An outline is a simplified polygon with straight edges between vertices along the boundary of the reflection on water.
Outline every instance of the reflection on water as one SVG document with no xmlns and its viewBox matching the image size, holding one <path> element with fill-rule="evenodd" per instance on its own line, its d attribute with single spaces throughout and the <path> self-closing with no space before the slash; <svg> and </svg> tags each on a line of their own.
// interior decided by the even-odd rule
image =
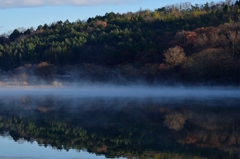
<svg viewBox="0 0 240 159">
<path fill-rule="evenodd" d="M 240 99 L 236 98 L 209 98 L 205 100 L 192 99 L 166 98 L 153 97 L 153 98 L 101 97 L 96 98 L 90 97 L 82 97 L 66 98 L 56 95 L 39 96 L 21 95 L 16 95 L 12 96 L 8 95 L 1 98 L 0 103 L 0 130 L 2 138 L 0 140 L 2 146 L 2 141 L 10 136 L 18 143 L 24 142 L 24 144 L 34 142 L 38 149 L 45 147 L 51 147 L 57 150 L 51 150 L 51 155 L 63 150 L 70 156 L 73 150 L 78 151 L 85 150 L 83 151 L 103 157 L 114 158 L 120 157 L 127 158 L 157 158 L 161 159 L 180 158 L 214 158 L 218 159 L 225 158 L 240 158 Z M 4 147 L 11 150 L 15 142 L 7 142 Z M 20 154 L 21 149 L 15 149 L 16 154 Z M 10 150 L 8 155 L 5 151 L 5 156 L 12 156 Z M 35 149 L 34 144 L 27 149 Z M 84 158 L 81 153 L 78 153 L 79 158 Z M 34 157 L 42 156 L 36 152 Z"/>
<path fill-rule="evenodd" d="M 44 147 L 46 146 L 39 146 L 39 144 L 35 141 L 31 141 L 29 142 L 23 139 L 20 139 L 16 142 L 13 141 L 12 137 L 6 134 L 4 136 L 0 137 L 0 159 L 51 159 L 78 159 L 81 155 L 81 159 L 101 159 L 106 158 L 102 155 L 97 156 L 94 154 L 90 154 L 87 152 L 83 151 L 79 151 L 72 149 L 68 151 L 64 150 L 57 150 L 53 148 L 50 146 Z"/>
</svg>

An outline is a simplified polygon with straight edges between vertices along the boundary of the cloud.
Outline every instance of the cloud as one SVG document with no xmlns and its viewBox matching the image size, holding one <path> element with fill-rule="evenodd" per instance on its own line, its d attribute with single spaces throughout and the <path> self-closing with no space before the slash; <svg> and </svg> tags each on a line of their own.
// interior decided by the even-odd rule
<svg viewBox="0 0 240 159">
<path fill-rule="evenodd" d="M 1 0 L 0 3 L 0 8 L 10 8 L 27 7 L 45 6 L 68 5 L 85 6 L 91 5 L 95 5 L 112 4 L 121 4 L 134 3 L 142 0 Z"/>
</svg>

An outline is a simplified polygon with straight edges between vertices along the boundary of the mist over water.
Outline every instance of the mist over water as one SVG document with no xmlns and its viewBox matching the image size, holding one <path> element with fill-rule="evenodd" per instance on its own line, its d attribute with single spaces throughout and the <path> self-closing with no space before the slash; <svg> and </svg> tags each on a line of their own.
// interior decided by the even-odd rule
<svg viewBox="0 0 240 159">
<path fill-rule="evenodd" d="M 223 98 L 221 97 L 228 98 L 236 98 L 240 97 L 240 89 L 231 87 L 185 87 L 181 86 L 169 87 L 165 86 L 131 85 L 124 86 L 118 85 L 96 84 L 73 85 L 67 84 L 65 87 L 64 85 L 58 86 L 51 86 L 47 85 L 35 86 L 10 86 L 0 87 L 0 96 L 13 95 L 36 95 L 40 96 L 47 95 L 55 95 L 63 97 L 124 97 L 145 98 L 149 97 L 170 98 Z"/>
<path fill-rule="evenodd" d="M 240 97 L 240 88 L 236 86 L 223 87 L 219 86 L 185 86 L 180 84 L 176 81 L 171 84 L 167 80 L 164 82 L 149 83 L 146 81 L 128 80 L 116 72 L 115 76 L 100 75 L 104 79 L 97 77 L 96 67 L 90 68 L 93 72 L 90 77 L 86 71 L 90 66 L 82 67 L 68 67 L 58 70 L 50 64 L 44 62 L 38 65 L 26 65 L 15 69 L 13 72 L 3 73 L 0 79 L 0 98 L 8 96 L 22 96 L 29 95 L 36 96 L 36 98 L 42 98 L 42 96 L 57 96 L 61 98 L 72 98 L 76 97 L 78 98 L 82 97 L 83 98 L 87 97 L 96 98 L 136 98 L 140 99 L 145 98 L 176 98 L 180 99 L 189 98 L 199 99 L 203 100 L 211 98 L 236 98 Z M 109 72 L 105 73 L 109 75 Z"/>
<path fill-rule="evenodd" d="M 194 86 L 172 85 L 156 84 L 144 82 L 123 82 L 119 84 L 108 82 L 98 81 L 94 82 L 63 80 L 58 78 L 54 79 L 38 80 L 37 76 L 28 76 L 24 73 L 15 80 L 10 80 L 6 78 L 0 82 L 0 135 L 6 132 L 17 142 L 20 141 L 30 142 L 35 141 L 40 145 L 48 145 L 61 150 L 66 149 L 87 150 L 87 152 L 104 155 L 115 154 L 110 157 L 122 157 L 118 154 L 124 149 L 123 156 L 130 154 L 129 150 L 138 152 L 132 156 L 138 156 L 139 152 L 151 150 L 156 153 L 166 150 L 170 151 L 183 147 L 183 152 L 192 153 L 193 149 L 189 150 L 188 146 L 184 147 L 185 143 L 190 144 L 194 139 L 189 140 L 187 134 L 199 135 L 193 133 L 200 131 L 203 135 L 208 136 L 210 130 L 218 131 L 222 129 L 222 135 L 226 134 L 226 139 L 219 144 L 225 146 L 231 134 L 225 133 L 233 128 L 230 126 L 233 122 L 238 124 L 239 118 L 240 89 L 236 87 Z M 199 140 L 196 145 L 201 144 L 210 145 L 212 144 L 205 141 Z M 11 152 L 7 152 L 5 156 L 11 156 Z M 181 132 L 176 136 L 171 133 Z M 239 126 L 235 124 L 235 131 Z M 220 157 L 222 152 L 218 152 Z M 32 146 L 26 150 L 32 149 Z M 41 155 L 41 152 L 35 155 Z M 39 149 L 38 145 L 35 149 Z M 51 151 L 55 156 L 55 152 Z"/>
<path fill-rule="evenodd" d="M 41 156 L 40 151 L 43 145 L 48 145 L 47 149 L 56 158 L 58 152 L 54 149 L 64 150 L 63 149 L 69 150 L 67 156 L 71 155 L 71 150 L 84 150 L 90 154 L 94 153 L 113 157 L 127 157 L 130 151 L 137 152 L 131 156 L 136 158 L 139 154 L 144 153 L 148 154 L 149 150 L 155 154 L 164 152 L 175 153 L 175 150 L 180 150 L 180 154 L 186 155 L 196 153 L 196 156 L 221 156 L 224 154 L 229 159 L 228 150 L 230 142 L 234 148 L 238 148 L 238 143 L 239 118 L 240 89 L 232 87 L 194 87 L 174 86 L 170 87 L 157 85 L 135 84 L 137 85 L 89 84 L 76 84 L 62 83 L 57 85 L 49 85 L 13 86 L 2 86 L 0 89 L 0 136 L 6 132 L 12 137 L 15 142 L 19 142 L 23 141 L 26 143 L 34 141 L 36 148 L 39 153 L 33 154 L 33 157 Z M 17 145 L 23 149 L 22 153 L 19 147 L 17 152 L 23 156 L 27 154 L 24 150 L 33 150 L 33 144 L 26 149 L 23 144 L 20 146 L 12 141 L 7 147 L 11 150 L 13 144 Z M 211 149 L 211 147 L 219 148 L 217 154 L 207 153 L 217 151 Z M 5 156 L 12 156 L 12 152 L 5 152 Z M 217 147 L 214 145 L 215 139 L 218 143 Z M 234 154 L 238 154 L 238 149 L 235 149 Z"/>
</svg>

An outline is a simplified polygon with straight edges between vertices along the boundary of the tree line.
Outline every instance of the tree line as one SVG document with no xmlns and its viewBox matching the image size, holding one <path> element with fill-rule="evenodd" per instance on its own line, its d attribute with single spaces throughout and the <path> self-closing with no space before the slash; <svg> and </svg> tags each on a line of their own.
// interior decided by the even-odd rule
<svg viewBox="0 0 240 159">
<path fill-rule="evenodd" d="M 97 16 L 84 21 L 79 20 L 75 22 L 63 21 L 58 21 L 51 24 L 39 25 L 36 29 L 32 28 L 26 29 L 16 29 L 9 35 L 4 35 L 0 36 L 0 69 L 3 71 L 8 71 L 27 64 L 38 64 L 42 62 L 46 62 L 57 67 L 90 65 L 94 65 L 111 69 L 120 68 L 120 72 L 131 72 L 126 77 L 135 76 L 130 70 L 134 70 L 139 75 L 151 79 L 176 77 L 182 80 L 198 81 L 199 80 L 205 81 L 212 80 L 224 83 L 229 82 L 237 83 L 240 77 L 236 73 L 240 70 L 239 61 L 239 27 L 240 1 L 228 1 L 218 3 L 212 2 L 201 5 L 188 3 L 184 3 L 162 7 L 153 11 L 149 10 L 140 10 L 134 13 L 130 12 L 122 14 L 116 13 L 107 13 L 103 16 Z"/>
</svg>

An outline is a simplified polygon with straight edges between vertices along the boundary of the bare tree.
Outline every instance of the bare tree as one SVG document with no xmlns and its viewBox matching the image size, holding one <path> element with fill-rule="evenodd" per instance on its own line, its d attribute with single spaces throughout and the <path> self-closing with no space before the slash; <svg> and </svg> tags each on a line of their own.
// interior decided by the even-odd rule
<svg viewBox="0 0 240 159">
<path fill-rule="evenodd" d="M 234 57 L 237 53 L 236 51 L 236 47 L 238 46 L 240 39 L 240 33 L 239 33 L 236 31 L 229 31 L 228 34 L 228 38 L 230 39 L 232 46 L 232 53 Z"/>
<path fill-rule="evenodd" d="M 171 48 L 170 48 L 164 52 L 164 55 L 166 64 L 167 64 L 172 67 L 174 67 L 181 64 L 186 60 L 186 56 L 184 51 L 183 48 L 179 47 L 181 46 L 176 46 Z"/>
<path fill-rule="evenodd" d="M 19 75 L 20 84 L 23 85 L 28 85 L 27 81 L 28 77 L 27 73 L 24 72 Z"/>
<path fill-rule="evenodd" d="M 197 38 L 195 46 L 196 45 L 201 46 L 205 46 L 208 42 L 209 40 L 206 34 L 204 33 L 205 34 L 200 34 Z"/>
<path fill-rule="evenodd" d="M 231 0 L 227 0 L 225 1 L 226 5 L 231 6 L 229 5 L 233 4 L 233 1 Z"/>
</svg>

